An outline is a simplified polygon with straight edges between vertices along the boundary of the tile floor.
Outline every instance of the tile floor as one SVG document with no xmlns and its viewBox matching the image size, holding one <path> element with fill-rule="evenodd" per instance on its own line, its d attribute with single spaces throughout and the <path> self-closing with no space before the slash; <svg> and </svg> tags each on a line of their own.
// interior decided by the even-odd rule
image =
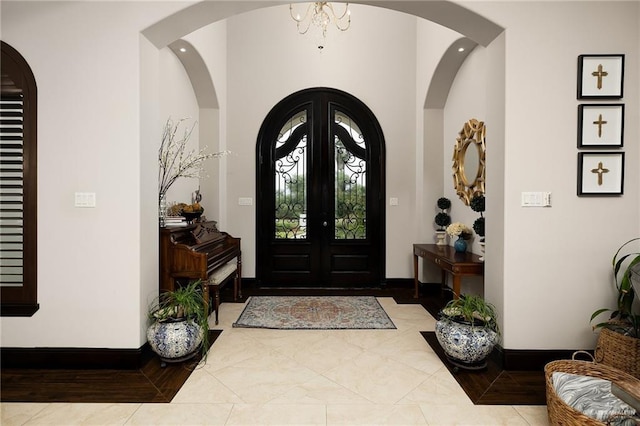
<svg viewBox="0 0 640 426">
<path fill-rule="evenodd" d="M 220 325 L 211 327 L 224 330 L 212 348 L 207 363 L 195 370 L 170 404 L 1 403 L 0 423 L 5 426 L 19 425 L 340 425 L 548 425 L 545 406 L 477 406 L 472 403 L 421 335 L 419 331 L 433 331 L 435 320 L 420 304 L 396 304 L 393 298 L 378 298 L 398 330 L 315 330 L 303 331 L 232 328 L 232 324 L 244 308 L 243 304 L 224 303 L 220 309 Z"/>
</svg>

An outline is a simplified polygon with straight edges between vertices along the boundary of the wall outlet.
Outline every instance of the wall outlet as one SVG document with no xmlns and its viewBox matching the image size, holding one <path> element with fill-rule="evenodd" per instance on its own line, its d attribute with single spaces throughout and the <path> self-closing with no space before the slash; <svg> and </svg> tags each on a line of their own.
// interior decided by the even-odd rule
<svg viewBox="0 0 640 426">
<path fill-rule="evenodd" d="M 397 206 L 399 205 L 399 201 L 397 197 L 391 197 L 389 200 L 389 204 L 392 206 Z"/>
</svg>

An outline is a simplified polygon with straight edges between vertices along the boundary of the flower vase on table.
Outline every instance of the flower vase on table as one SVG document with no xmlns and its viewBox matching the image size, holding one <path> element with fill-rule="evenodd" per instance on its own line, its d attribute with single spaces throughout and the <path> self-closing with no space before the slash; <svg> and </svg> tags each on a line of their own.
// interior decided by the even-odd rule
<svg viewBox="0 0 640 426">
<path fill-rule="evenodd" d="M 471 229 L 464 224 L 459 222 L 451 223 L 446 229 L 446 231 L 452 238 L 457 236 L 457 240 L 453 244 L 454 248 L 457 253 L 464 253 L 467 248 L 467 239 L 471 238 L 472 233 Z"/>
<path fill-rule="evenodd" d="M 463 253 L 466 251 L 467 247 L 467 243 L 465 239 L 461 236 L 459 236 L 457 240 L 454 243 L 454 248 L 457 253 Z"/>
</svg>

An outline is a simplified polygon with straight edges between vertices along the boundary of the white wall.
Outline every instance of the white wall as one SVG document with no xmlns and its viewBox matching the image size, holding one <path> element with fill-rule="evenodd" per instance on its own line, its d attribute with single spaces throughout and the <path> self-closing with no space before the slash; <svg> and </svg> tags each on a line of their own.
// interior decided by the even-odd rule
<svg viewBox="0 0 640 426">
<path fill-rule="evenodd" d="M 499 319 L 499 326 L 504 330 L 504 280 L 504 243 L 506 233 L 504 208 L 505 168 L 505 66 L 505 33 L 503 32 L 485 49 L 487 71 L 486 88 L 486 93 L 491 95 L 486 97 L 486 122 L 491 123 L 490 144 L 487 150 L 487 164 L 486 175 L 487 181 L 492 183 L 485 188 L 486 211 L 490 216 L 485 215 L 486 219 L 485 228 L 486 235 L 491 235 L 491 240 L 498 242 L 490 244 L 485 254 L 484 297 L 496 306 L 501 315 Z"/>
<path fill-rule="evenodd" d="M 38 293 L 39 311 L 31 318 L 2 318 L 2 347 L 87 347 L 138 348 L 143 342 L 141 329 L 146 315 L 142 280 L 149 277 L 141 271 L 144 242 L 141 238 L 141 210 L 148 206 L 141 197 L 140 154 L 141 125 L 149 122 L 140 117 L 140 93 L 145 89 L 140 80 L 140 31 L 185 4 L 167 3 L 150 4 L 118 2 L 114 3 L 1 2 L 2 38 L 22 54 L 33 70 L 38 88 Z M 97 206 L 91 209 L 74 208 L 74 195 L 77 191 L 96 192 Z"/>
<path fill-rule="evenodd" d="M 511 349 L 526 348 L 540 349 L 594 347 L 595 339 L 588 322 L 592 312 L 598 308 L 614 305 L 611 277 L 610 260 L 619 245 L 640 233 L 639 197 L 640 193 L 638 161 L 640 157 L 638 121 L 633 119 L 639 116 L 638 48 L 638 2 L 546 2 L 542 8 L 537 2 L 474 3 L 468 5 L 506 28 L 504 172 L 505 180 L 504 205 L 504 312 L 504 346 Z M 626 106 L 625 139 L 626 164 L 624 197 L 576 197 L 577 156 L 576 139 L 578 101 L 576 97 L 577 56 L 586 53 L 626 53 L 624 102 Z M 552 208 L 521 208 L 520 203 L 521 191 L 552 191 Z M 496 242 L 488 235 L 487 250 Z M 492 221 L 492 211 L 487 210 L 487 220 Z M 493 164 L 488 153 L 488 168 Z M 494 141 L 490 138 L 487 150 Z"/>
<path fill-rule="evenodd" d="M 193 128 L 192 132 L 185 149 L 185 153 L 198 152 L 200 148 L 199 138 L 201 125 L 199 121 L 200 111 L 191 82 L 181 62 L 169 48 L 162 48 L 159 57 L 160 82 L 159 93 L 160 116 L 164 124 L 169 117 L 176 125 L 182 119 L 186 119 L 179 125 L 176 140 L 182 139 L 186 130 Z M 191 203 L 193 194 L 200 184 L 199 179 L 191 178 L 180 178 L 167 190 L 167 204 L 176 203 Z M 215 152 L 208 148 L 206 152 Z"/>
<path fill-rule="evenodd" d="M 207 152 L 218 152 L 227 150 L 226 121 L 227 107 L 227 83 L 226 79 L 227 51 L 226 21 L 220 21 L 204 27 L 184 37 L 188 41 L 198 50 L 208 70 L 215 88 L 218 108 L 200 108 L 200 143 L 201 147 L 207 146 Z M 219 229 L 226 229 L 226 210 L 222 207 L 226 204 L 226 191 L 227 183 L 226 156 L 221 158 L 208 160 L 206 166 L 207 176 L 200 180 L 202 198 L 202 204 L 205 209 L 205 215 L 208 219 L 218 221 Z"/>
</svg>

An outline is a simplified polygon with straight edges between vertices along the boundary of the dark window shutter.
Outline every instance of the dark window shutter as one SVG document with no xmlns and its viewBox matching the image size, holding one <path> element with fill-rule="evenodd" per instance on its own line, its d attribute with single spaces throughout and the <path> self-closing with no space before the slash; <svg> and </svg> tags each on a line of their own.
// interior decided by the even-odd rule
<svg viewBox="0 0 640 426">
<path fill-rule="evenodd" d="M 37 295 L 37 120 L 37 88 L 32 71 L 22 56 L 8 44 L 1 42 L 0 142 L 0 266 L 1 316 L 31 316 L 38 310 Z"/>
</svg>

